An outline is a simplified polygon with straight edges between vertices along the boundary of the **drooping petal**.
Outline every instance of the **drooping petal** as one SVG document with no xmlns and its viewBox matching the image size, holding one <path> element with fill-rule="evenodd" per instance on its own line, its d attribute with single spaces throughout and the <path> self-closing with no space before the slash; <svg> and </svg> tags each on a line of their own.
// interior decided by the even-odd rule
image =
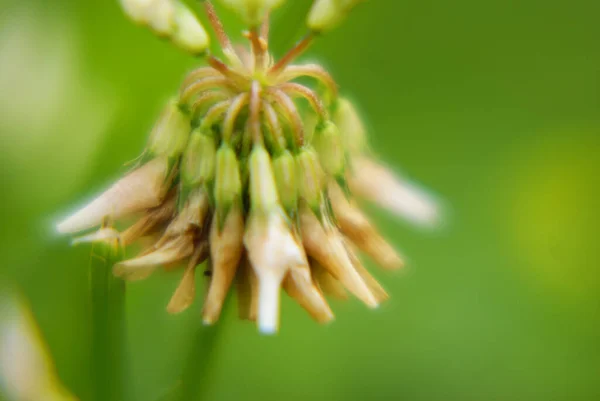
<svg viewBox="0 0 600 401">
<path fill-rule="evenodd" d="M 308 265 L 293 267 L 283 282 L 283 287 L 290 297 L 294 299 L 305 309 L 306 309 L 315 320 L 320 323 L 328 323 L 334 319 L 334 315 L 320 290 L 313 283 Z"/>
<path fill-rule="evenodd" d="M 336 220 L 342 233 L 347 237 L 364 252 L 376 261 L 378 264 L 387 269 L 394 270 L 403 267 L 404 263 L 400 257 L 393 248 L 379 233 L 357 206 L 350 202 L 337 185 L 334 184 L 330 186 L 329 193 Z"/>
<path fill-rule="evenodd" d="M 313 258 L 310 261 L 310 266 L 313 278 L 320 288 L 325 294 L 341 300 L 348 300 L 348 294 L 345 289 L 343 285 L 324 268 L 317 262 Z"/>
<path fill-rule="evenodd" d="M 60 223 L 56 229 L 61 233 L 73 233 L 88 229 L 98 225 L 107 217 L 113 220 L 160 205 L 169 187 L 167 178 L 169 171 L 169 166 L 166 158 L 155 158 L 127 175 L 87 205 Z"/>
<path fill-rule="evenodd" d="M 225 219 L 222 229 L 219 228 L 219 217 L 213 218 L 210 236 L 210 241 L 212 268 L 212 272 L 210 284 L 203 311 L 203 320 L 205 324 L 212 324 L 217 321 L 221 313 L 222 307 L 236 272 L 242 255 L 244 230 L 243 213 L 239 204 L 234 204 Z"/>
<path fill-rule="evenodd" d="M 300 216 L 302 235 L 304 246 L 308 255 L 316 260 L 336 278 L 352 293 L 369 307 L 374 308 L 379 305 L 377 298 L 370 290 L 368 286 L 360 275 L 355 269 L 346 248 L 342 235 L 331 224 L 324 228 L 317 218 L 307 206 L 303 205 L 300 212 Z"/>
<path fill-rule="evenodd" d="M 297 266 L 301 266 L 306 264 L 304 253 L 301 247 L 296 240 L 285 220 L 283 211 L 279 208 L 265 215 L 261 214 L 252 214 L 249 219 L 248 229 L 244 237 L 244 242 L 251 265 L 258 278 L 259 284 L 259 296 L 258 325 L 260 330 L 266 334 L 271 334 L 277 331 L 279 323 L 279 291 L 282 281 L 290 269 Z"/>
<path fill-rule="evenodd" d="M 387 168 L 370 159 L 363 157 L 353 159 L 352 175 L 348 177 L 351 190 L 359 196 L 372 201 L 415 224 L 425 226 L 434 226 L 440 219 L 437 202 L 424 191 L 413 184 L 398 177 Z"/>
<path fill-rule="evenodd" d="M 121 262 L 114 266 L 113 271 L 115 275 L 131 281 L 141 280 L 147 278 L 160 265 L 168 264 L 182 260 L 190 256 L 194 250 L 193 239 L 193 235 L 184 235 L 173 239 L 166 243 L 161 247 L 151 252 L 139 257 Z"/>
<path fill-rule="evenodd" d="M 237 283 L 238 309 L 238 315 L 240 319 L 245 320 L 256 321 L 258 313 L 258 296 L 259 292 L 258 283 L 258 279 L 246 257 L 244 257 L 241 262 L 238 270 Z"/>
<path fill-rule="evenodd" d="M 195 286 L 195 274 L 197 266 L 206 260 L 209 252 L 209 247 L 207 242 L 204 242 L 197 246 L 185 270 L 180 282 L 167 307 L 167 312 L 171 314 L 177 314 L 182 312 L 188 308 L 194 301 L 196 291 Z"/>
<path fill-rule="evenodd" d="M 149 210 L 137 221 L 125 230 L 121 235 L 122 241 L 125 246 L 129 245 L 141 238 L 154 233 L 158 230 L 172 218 L 176 210 L 177 191 L 171 191 L 171 192 L 160 206 Z"/>
</svg>

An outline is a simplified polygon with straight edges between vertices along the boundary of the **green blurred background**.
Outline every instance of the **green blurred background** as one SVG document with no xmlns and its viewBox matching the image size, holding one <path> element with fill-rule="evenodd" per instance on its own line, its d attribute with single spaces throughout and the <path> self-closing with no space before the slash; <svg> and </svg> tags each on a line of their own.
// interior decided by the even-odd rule
<svg viewBox="0 0 600 401">
<path fill-rule="evenodd" d="M 600 400 L 600 281 L 598 245 L 600 153 L 600 3 L 596 0 L 455 0 L 373 0 L 357 8 L 345 25 L 319 40 L 304 58 L 324 62 L 346 95 L 357 101 L 368 122 L 373 146 L 384 159 L 440 197 L 445 207 L 445 225 L 434 231 L 415 229 L 371 207 L 377 223 L 410 260 L 407 270 L 398 275 L 375 272 L 393 296 L 384 307 L 372 312 L 355 301 L 333 303 L 338 320 L 327 328 L 316 325 L 296 304 L 284 299 L 281 332 L 277 337 L 262 337 L 252 324 L 238 321 L 233 307 L 223 317 L 207 375 L 201 379 L 207 400 L 515 400 Z M 90 399 L 87 276 L 88 247 L 72 248 L 52 231 L 56 220 L 99 190 L 123 171 L 123 162 L 136 158 L 163 103 L 177 88 L 181 79 L 197 62 L 124 18 L 117 1 L 39 0 L 0 0 L 0 168 L 2 186 L 0 221 L 1 281 L 16 284 L 29 300 L 64 383 L 83 400 Z M 177 382 L 199 323 L 200 302 L 181 316 L 168 316 L 164 309 L 180 275 L 162 273 L 128 287 L 131 401 L 151 401 Z M 273 51 L 279 55 L 301 34 L 308 1 L 293 1 L 274 16 Z M 241 24 L 229 13 L 222 14 L 230 32 L 241 32 Z"/>
</svg>

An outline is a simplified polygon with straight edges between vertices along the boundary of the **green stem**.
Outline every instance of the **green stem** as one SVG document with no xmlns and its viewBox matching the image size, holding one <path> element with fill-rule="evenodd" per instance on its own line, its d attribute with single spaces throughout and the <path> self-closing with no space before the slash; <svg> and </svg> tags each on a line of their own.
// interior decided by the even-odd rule
<svg viewBox="0 0 600 401">
<path fill-rule="evenodd" d="M 91 309 L 92 323 L 91 342 L 92 364 L 92 400 L 97 401 L 124 401 L 124 370 L 125 318 L 124 314 L 125 292 L 125 283 L 112 275 L 112 266 L 123 258 L 122 249 L 117 239 L 93 244 L 90 268 Z"/>
</svg>

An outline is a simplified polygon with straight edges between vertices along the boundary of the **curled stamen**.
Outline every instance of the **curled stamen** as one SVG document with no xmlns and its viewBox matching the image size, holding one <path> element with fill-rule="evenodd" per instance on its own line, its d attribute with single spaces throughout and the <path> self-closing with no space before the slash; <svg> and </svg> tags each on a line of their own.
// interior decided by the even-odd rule
<svg viewBox="0 0 600 401">
<path fill-rule="evenodd" d="M 261 99 L 261 87 L 258 81 L 253 81 L 250 92 L 250 112 L 249 121 L 250 129 L 254 144 L 261 144 L 263 139 L 261 133 L 260 121 Z"/>
<path fill-rule="evenodd" d="M 282 70 L 290 63 L 306 50 L 312 42 L 314 37 L 312 33 L 307 35 L 302 39 L 284 56 L 269 70 L 269 74 L 277 74 Z"/>
<path fill-rule="evenodd" d="M 293 65 L 285 68 L 276 79 L 277 84 L 288 81 L 304 76 L 310 77 L 316 79 L 324 85 L 331 94 L 332 98 L 336 98 L 338 95 L 338 90 L 337 85 L 329 73 L 319 65 L 315 64 L 307 64 L 303 65 Z"/>
<path fill-rule="evenodd" d="M 262 105 L 267 125 L 273 136 L 275 145 L 277 146 L 279 150 L 285 149 L 287 142 L 284 135 L 282 127 L 275 110 L 269 102 L 263 99 Z"/>
<path fill-rule="evenodd" d="M 243 84 L 246 80 L 244 76 L 237 72 L 233 70 L 219 59 L 213 56 L 208 56 L 207 61 L 210 65 L 213 68 L 219 72 L 223 75 L 231 79 L 240 84 Z"/>
<path fill-rule="evenodd" d="M 225 100 L 214 105 L 209 109 L 202 120 L 201 128 L 208 129 L 212 127 L 221 117 L 229 108 L 231 106 L 232 100 Z"/>
<path fill-rule="evenodd" d="M 304 124 L 296 106 L 289 96 L 281 90 L 275 88 L 271 88 L 266 91 L 276 102 L 292 125 L 295 135 L 296 142 L 298 146 L 302 146 L 304 143 Z"/>
<path fill-rule="evenodd" d="M 222 132 L 223 140 L 227 142 L 229 141 L 233 132 L 234 127 L 237 117 L 241 111 L 248 103 L 250 96 L 246 91 L 236 96 L 231 103 L 230 107 L 229 107 L 223 120 L 222 127 Z"/>
<path fill-rule="evenodd" d="M 328 120 L 328 112 L 324 106 L 323 103 L 316 93 L 307 87 L 298 83 L 286 82 L 277 87 L 289 95 L 298 95 L 308 100 L 312 107 L 319 115 L 322 120 Z"/>
<path fill-rule="evenodd" d="M 194 102 L 190 108 L 192 112 L 193 119 L 196 119 L 205 106 L 214 102 L 229 99 L 230 95 L 226 92 L 216 90 L 218 91 L 210 91 L 202 93 Z"/>
<path fill-rule="evenodd" d="M 184 91 L 187 87 L 196 81 L 209 77 L 218 77 L 220 72 L 211 67 L 207 66 L 206 67 L 202 67 L 194 70 L 189 73 L 185 78 L 180 88 L 180 93 Z"/>
<path fill-rule="evenodd" d="M 232 82 L 225 77 L 219 76 L 215 76 L 213 77 L 207 77 L 197 81 L 188 86 L 181 92 L 180 99 L 180 104 L 188 104 L 193 97 L 203 91 L 214 88 L 219 88 L 223 86 L 229 86 Z"/>
</svg>

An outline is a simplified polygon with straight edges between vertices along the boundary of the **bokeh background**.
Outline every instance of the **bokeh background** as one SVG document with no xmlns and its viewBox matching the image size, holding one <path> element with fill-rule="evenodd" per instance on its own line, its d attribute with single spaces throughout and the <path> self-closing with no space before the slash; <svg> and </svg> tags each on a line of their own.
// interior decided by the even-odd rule
<svg viewBox="0 0 600 401">
<path fill-rule="evenodd" d="M 596 0 L 454 0 L 373 0 L 357 8 L 345 25 L 320 39 L 304 58 L 324 62 L 340 85 L 343 93 L 356 101 L 367 120 L 374 150 L 406 176 L 424 185 L 443 200 L 445 223 L 436 230 L 417 229 L 389 218 L 384 212 L 370 208 L 385 234 L 408 256 L 409 266 L 402 274 L 375 273 L 394 297 L 374 313 L 356 302 L 333 302 L 338 320 L 325 328 L 314 324 L 298 306 L 284 298 L 281 333 L 275 337 L 260 337 L 252 324 L 237 321 L 235 307 L 227 309 L 211 351 L 209 368 L 200 378 L 206 400 L 458 400 L 600 400 L 600 280 L 598 243 L 600 154 L 600 3 Z M 136 158 L 159 111 L 186 72 L 199 63 L 125 19 L 117 1 L 39 0 L 0 0 L 0 256 L 0 281 L 18 287 L 29 301 L 64 383 L 83 401 L 90 398 L 89 306 L 87 290 L 89 247 L 70 248 L 68 239 L 55 236 L 53 224 L 124 171 L 123 163 Z M 199 303 L 181 316 L 168 316 L 164 309 L 180 276 L 162 273 L 128 287 L 129 345 L 131 401 L 152 401 L 170 388 L 180 377 L 199 324 Z M 311 2 L 295 0 L 274 16 L 273 47 L 279 55 L 303 33 L 303 19 Z M 242 27 L 232 14 L 222 13 L 229 31 L 238 33 Z"/>
</svg>

